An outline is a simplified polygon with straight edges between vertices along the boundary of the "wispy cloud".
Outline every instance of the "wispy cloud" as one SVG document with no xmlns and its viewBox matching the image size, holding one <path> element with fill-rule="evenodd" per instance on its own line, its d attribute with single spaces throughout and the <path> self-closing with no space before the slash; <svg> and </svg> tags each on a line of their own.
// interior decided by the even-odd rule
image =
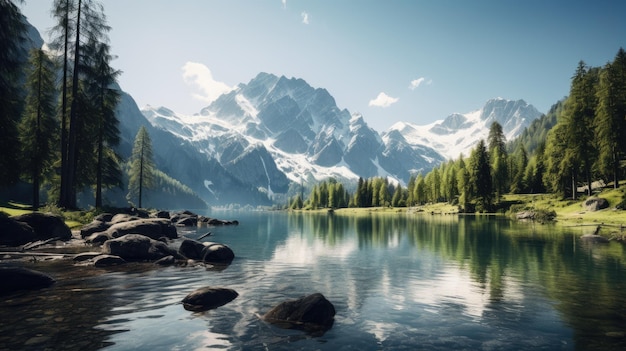
<svg viewBox="0 0 626 351">
<path fill-rule="evenodd" d="M 215 101 L 219 96 L 232 90 L 233 88 L 222 82 L 216 81 L 213 77 L 209 68 L 201 63 L 190 62 L 186 62 L 182 68 L 183 72 L 183 80 L 189 85 L 197 89 L 198 93 L 193 94 L 193 98 L 209 103 Z"/>
<path fill-rule="evenodd" d="M 414 90 L 423 84 L 429 85 L 432 83 L 432 79 L 425 80 L 427 79 L 423 77 L 421 77 L 416 79 L 415 79 L 410 82 L 409 89 Z"/>
<path fill-rule="evenodd" d="M 287 0 L 281 0 L 282 2 L 283 9 L 286 9 L 287 5 Z"/>
<path fill-rule="evenodd" d="M 400 98 L 394 98 L 389 96 L 385 93 L 384 92 L 380 92 L 376 98 L 372 100 L 369 101 L 369 106 L 386 108 L 395 103 L 400 100 L 398 99 Z"/>
<path fill-rule="evenodd" d="M 309 23 L 309 15 L 308 13 L 303 11 L 301 14 L 302 19 L 302 23 L 308 25 Z"/>
</svg>

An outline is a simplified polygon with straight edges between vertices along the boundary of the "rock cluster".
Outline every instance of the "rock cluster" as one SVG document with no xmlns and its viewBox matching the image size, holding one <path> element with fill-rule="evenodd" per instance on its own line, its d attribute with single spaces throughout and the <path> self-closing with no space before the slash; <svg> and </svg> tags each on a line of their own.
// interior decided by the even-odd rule
<svg viewBox="0 0 626 351">
<path fill-rule="evenodd" d="M 100 251 L 87 252 L 75 255 L 73 259 L 76 263 L 92 265 L 96 267 L 110 267 L 124 264 L 130 261 L 149 261 L 160 265 L 187 264 L 191 262 L 208 263 L 212 265 L 228 265 L 235 259 L 234 252 L 227 245 L 214 242 L 203 242 L 186 238 L 178 238 L 177 226 L 224 225 L 237 225 L 238 221 L 228 221 L 206 218 L 187 211 L 171 215 L 166 211 L 160 211 L 148 218 L 142 211 L 131 214 L 102 214 L 80 229 L 80 236 L 88 243 L 100 246 Z M 322 294 L 316 293 L 294 300 L 286 301 L 276 306 L 263 316 L 264 320 L 279 327 L 303 330 L 319 336 L 332 327 L 334 322 L 335 308 Z M 33 213 L 16 217 L 9 217 L 0 213 L 0 245 L 19 246 L 37 240 L 53 239 L 58 240 L 68 240 L 72 238 L 71 232 L 60 217 L 48 214 Z M 0 268 L 0 295 L 20 290 L 33 290 L 49 287 L 56 281 L 44 273 L 17 267 Z M 208 286 L 192 291 L 181 302 L 186 310 L 200 312 L 220 307 L 240 296 L 234 289 Z M 176 249 L 174 242 L 180 243 Z"/>
</svg>

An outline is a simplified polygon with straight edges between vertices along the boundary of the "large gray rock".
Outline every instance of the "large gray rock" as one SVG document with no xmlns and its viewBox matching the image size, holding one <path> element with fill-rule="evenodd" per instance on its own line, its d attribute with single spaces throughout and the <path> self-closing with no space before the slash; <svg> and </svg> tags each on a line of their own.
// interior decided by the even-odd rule
<svg viewBox="0 0 626 351">
<path fill-rule="evenodd" d="M 125 222 L 132 221 L 140 219 L 138 216 L 122 213 L 120 213 L 115 215 L 108 221 L 112 224 L 122 223 Z"/>
<path fill-rule="evenodd" d="M 102 213 L 94 217 L 94 221 L 109 222 L 112 220 L 114 215 L 110 213 Z"/>
<path fill-rule="evenodd" d="M 54 238 L 58 238 L 64 241 L 70 240 L 72 236 L 70 228 L 65 223 L 62 217 L 49 213 L 33 212 L 15 216 L 11 216 L 14 220 L 28 224 L 34 231 L 38 240 L 44 240 Z"/>
<path fill-rule="evenodd" d="M 157 260 L 170 255 L 176 255 L 175 251 L 171 249 L 164 243 L 139 234 L 128 234 L 118 238 L 109 240 L 103 243 L 102 252 L 106 254 L 118 256 L 126 260 Z"/>
<path fill-rule="evenodd" d="M 81 227 L 80 232 L 81 237 L 84 238 L 89 236 L 95 233 L 106 231 L 111 225 L 110 223 L 103 221 L 94 219 L 92 222 L 85 225 Z"/>
<path fill-rule="evenodd" d="M 17 221 L 4 213 L 4 212 L 0 212 L 0 245 L 15 246 L 19 246 L 34 241 L 38 240 L 34 230 L 28 224 Z"/>
<path fill-rule="evenodd" d="M 229 263 L 235 258 L 234 252 L 227 245 L 213 242 L 199 242 L 195 240 L 186 239 L 181 243 L 178 253 L 189 259 L 212 263 Z"/>
<path fill-rule="evenodd" d="M 177 238 L 178 234 L 175 226 L 167 219 L 153 218 L 148 219 L 139 219 L 113 224 L 105 231 L 108 235 L 114 238 L 117 238 L 127 234 L 140 234 L 155 239 L 159 239 L 163 237 L 170 239 Z"/>
<path fill-rule="evenodd" d="M 582 207 L 591 212 L 596 211 L 610 207 L 609 206 L 609 204 L 607 200 L 603 198 L 596 197 L 592 197 L 587 199 L 582 203 Z"/>
<path fill-rule="evenodd" d="M 45 288 L 51 286 L 56 281 L 51 277 L 44 273 L 20 267 L 4 267 L 0 269 L 0 295 L 22 290 L 35 290 Z"/>
<path fill-rule="evenodd" d="M 238 293 L 232 289 L 211 287 L 205 287 L 196 290 L 187 295 L 182 301 L 184 308 L 190 311 L 204 311 L 217 308 L 226 304 L 238 297 Z"/>
<path fill-rule="evenodd" d="M 331 328 L 334 322 L 334 317 L 336 312 L 334 307 L 321 293 L 315 293 L 296 300 L 285 301 L 272 309 L 263 316 L 263 320 L 285 329 L 299 329 L 311 332 L 320 332 L 322 333 Z"/>
</svg>

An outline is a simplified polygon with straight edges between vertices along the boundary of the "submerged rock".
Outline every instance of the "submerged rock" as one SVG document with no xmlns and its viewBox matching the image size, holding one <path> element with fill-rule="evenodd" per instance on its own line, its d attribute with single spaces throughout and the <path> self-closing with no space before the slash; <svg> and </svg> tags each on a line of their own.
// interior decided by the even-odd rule
<svg viewBox="0 0 626 351">
<path fill-rule="evenodd" d="M 204 287 L 196 290 L 187 295 L 182 301 L 183 305 L 186 310 L 199 312 L 217 308 L 226 304 L 238 297 L 238 293 L 234 290 L 225 288 L 211 287 Z"/>
<path fill-rule="evenodd" d="M 0 269 L 0 295 L 14 292 L 22 290 L 36 290 L 48 287 L 55 283 L 55 279 L 44 273 L 20 267 L 4 267 Z"/>
<path fill-rule="evenodd" d="M 272 309 L 263 316 L 264 320 L 279 327 L 287 329 L 299 329 L 311 332 L 316 332 L 323 333 L 332 327 L 336 311 L 333 305 L 320 293 L 316 293 L 294 300 L 286 301 L 278 305 Z"/>
</svg>

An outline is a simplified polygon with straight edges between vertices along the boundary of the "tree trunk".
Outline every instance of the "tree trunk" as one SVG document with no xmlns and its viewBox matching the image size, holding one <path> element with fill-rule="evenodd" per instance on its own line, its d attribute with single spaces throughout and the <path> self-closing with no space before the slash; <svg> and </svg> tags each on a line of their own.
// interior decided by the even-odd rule
<svg viewBox="0 0 626 351">
<path fill-rule="evenodd" d="M 571 178 L 572 182 L 571 187 L 572 185 L 572 199 L 575 200 L 577 199 L 577 192 L 576 177 L 575 170 L 572 169 L 572 174 Z"/>
<path fill-rule="evenodd" d="M 619 155 L 617 150 L 615 146 L 613 146 L 613 175 L 614 189 L 618 189 L 619 187 Z"/>
<path fill-rule="evenodd" d="M 76 165 L 77 161 L 76 150 L 77 134 L 78 104 L 77 100 L 79 80 L 80 43 L 80 33 L 81 9 L 82 1 L 79 0 L 77 12 L 77 23 L 76 34 L 75 51 L 72 92 L 72 100 L 70 113 L 69 130 L 68 155 L 67 180 L 67 185 L 66 198 L 64 202 L 64 207 L 73 209 L 76 208 Z"/>
<path fill-rule="evenodd" d="M 67 131 L 67 85 L 68 57 L 69 35 L 69 29 L 66 26 L 64 36 L 64 56 L 63 70 L 62 93 L 61 116 L 61 170 L 60 191 L 60 195 L 58 201 L 58 205 L 61 207 L 65 207 L 65 202 L 67 198 L 68 181 L 67 174 L 68 163 Z M 69 6 L 66 1 L 65 23 L 67 26 L 69 19 Z"/>
<path fill-rule="evenodd" d="M 144 149 L 143 144 L 143 140 L 142 142 L 141 154 L 140 159 L 140 167 L 139 186 L 139 195 L 138 208 L 142 208 L 142 197 L 143 179 L 143 162 L 144 160 L 143 155 Z"/>
</svg>

